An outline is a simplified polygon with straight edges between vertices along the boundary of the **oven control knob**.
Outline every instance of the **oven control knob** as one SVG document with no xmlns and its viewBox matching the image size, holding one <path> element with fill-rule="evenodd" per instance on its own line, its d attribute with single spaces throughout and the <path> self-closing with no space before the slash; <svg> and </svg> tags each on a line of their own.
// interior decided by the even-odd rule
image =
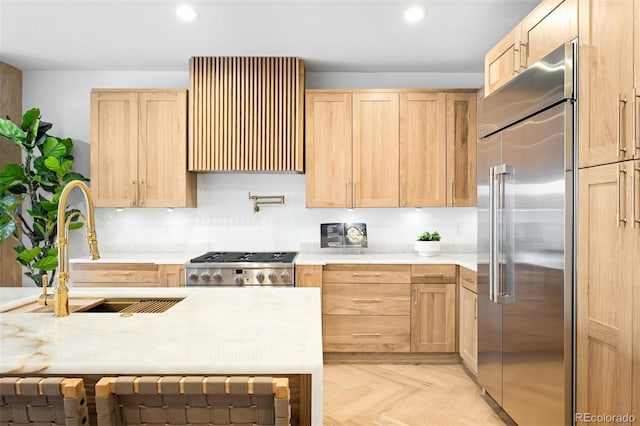
<svg viewBox="0 0 640 426">
<path fill-rule="evenodd" d="M 277 281 L 277 276 L 276 272 L 270 272 L 268 277 L 271 282 L 274 283 Z"/>
<path fill-rule="evenodd" d="M 222 275 L 220 271 L 218 271 L 213 274 L 213 279 L 218 283 L 222 281 Z"/>
<path fill-rule="evenodd" d="M 259 283 L 262 283 L 264 281 L 265 277 L 263 272 L 259 272 L 256 274 L 256 278 Z"/>
<path fill-rule="evenodd" d="M 239 274 L 235 276 L 234 280 L 235 284 L 240 285 L 242 285 L 244 281 L 243 279 L 243 275 L 241 274 Z"/>
<path fill-rule="evenodd" d="M 290 275 L 289 273 L 285 271 L 286 272 L 282 272 L 280 277 L 283 283 L 289 283 L 290 281 Z"/>
<path fill-rule="evenodd" d="M 198 281 L 199 277 L 198 273 L 194 272 L 190 272 L 192 273 L 189 273 L 188 277 L 190 281 Z"/>
<path fill-rule="evenodd" d="M 211 277 L 210 273 L 208 272 L 203 272 L 202 274 L 201 272 L 200 278 L 205 281 L 210 281 Z"/>
</svg>

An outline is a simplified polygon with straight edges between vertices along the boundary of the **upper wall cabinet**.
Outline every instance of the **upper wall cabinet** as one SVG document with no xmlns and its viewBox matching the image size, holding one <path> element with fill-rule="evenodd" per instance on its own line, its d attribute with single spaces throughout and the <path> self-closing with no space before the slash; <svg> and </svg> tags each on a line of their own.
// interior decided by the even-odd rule
<svg viewBox="0 0 640 426">
<path fill-rule="evenodd" d="M 306 96 L 306 159 L 307 207 L 423 207 L 476 206 L 475 185 L 476 92 L 398 91 L 322 91 L 308 90 Z"/>
<path fill-rule="evenodd" d="M 196 175 L 187 172 L 187 119 L 187 90 L 169 90 L 93 89 L 91 95 L 91 187 L 96 207 L 196 207 Z"/>
<path fill-rule="evenodd" d="M 489 51 L 485 57 L 485 95 L 489 95 L 510 80 L 517 74 L 549 53 L 562 44 L 578 36 L 577 17 L 577 0 L 544 0 L 531 12 L 508 34 Z"/>
<path fill-rule="evenodd" d="M 640 82 L 640 40 L 640 0 L 584 0 L 580 4 L 579 107 L 579 168 L 627 160 L 640 157 L 640 143 L 638 139 Z"/>
<path fill-rule="evenodd" d="M 303 153 L 304 64 L 302 59 L 289 57 L 192 57 L 190 61 L 189 148 L 189 171 L 288 171 L 303 172 Z"/>
</svg>

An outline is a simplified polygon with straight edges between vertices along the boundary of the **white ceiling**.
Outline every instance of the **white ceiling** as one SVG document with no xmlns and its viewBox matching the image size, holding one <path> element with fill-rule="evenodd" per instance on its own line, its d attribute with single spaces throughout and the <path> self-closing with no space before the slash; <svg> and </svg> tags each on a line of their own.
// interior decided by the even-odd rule
<svg viewBox="0 0 640 426">
<path fill-rule="evenodd" d="M 184 2 L 161 0 L 0 0 L 0 60 L 24 70 L 134 70 L 179 71 L 187 70 L 189 56 L 298 56 L 304 58 L 307 71 L 366 72 L 442 72 L 483 73 L 484 54 L 537 4 L 539 0 L 216 0 L 188 0 Z M 419 3 L 426 9 L 426 16 L 420 23 L 409 25 L 403 19 L 404 8 Z M 181 3 L 192 4 L 199 16 L 191 23 L 180 22 L 175 15 L 175 7 Z"/>
</svg>

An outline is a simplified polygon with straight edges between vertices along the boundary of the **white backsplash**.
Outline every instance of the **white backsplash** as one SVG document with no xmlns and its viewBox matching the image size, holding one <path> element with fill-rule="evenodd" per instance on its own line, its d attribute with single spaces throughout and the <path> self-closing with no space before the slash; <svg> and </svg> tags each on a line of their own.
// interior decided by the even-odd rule
<svg viewBox="0 0 640 426">
<path fill-rule="evenodd" d="M 297 174 L 237 173 L 214 173 L 198 175 L 198 208 L 172 209 L 131 208 L 120 211 L 110 208 L 96 208 L 96 224 L 101 252 L 199 252 L 207 250 L 263 250 L 320 251 L 320 224 L 330 222 L 363 222 L 367 224 L 369 247 L 365 251 L 411 251 L 416 236 L 421 232 L 438 230 L 442 234 L 444 251 L 474 251 L 476 241 L 476 208 L 425 208 L 418 210 L 414 208 L 344 209 L 306 209 L 305 204 L 305 175 Z M 285 205 L 262 205 L 260 212 L 253 213 L 253 202 L 248 198 L 249 192 L 256 195 L 285 195 Z M 73 255 L 83 255 L 86 251 L 83 242 L 72 242 Z M 82 230 L 73 234 L 73 240 L 82 240 Z"/>
</svg>

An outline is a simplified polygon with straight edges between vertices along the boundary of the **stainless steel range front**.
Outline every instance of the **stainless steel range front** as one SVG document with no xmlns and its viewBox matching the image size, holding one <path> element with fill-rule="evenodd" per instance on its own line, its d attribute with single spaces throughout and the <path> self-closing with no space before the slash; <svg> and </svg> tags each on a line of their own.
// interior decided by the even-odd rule
<svg viewBox="0 0 640 426">
<path fill-rule="evenodd" d="M 294 262 L 298 252 L 209 252 L 185 263 L 186 286 L 267 286 L 294 287 L 294 275 L 295 271 Z"/>
</svg>

